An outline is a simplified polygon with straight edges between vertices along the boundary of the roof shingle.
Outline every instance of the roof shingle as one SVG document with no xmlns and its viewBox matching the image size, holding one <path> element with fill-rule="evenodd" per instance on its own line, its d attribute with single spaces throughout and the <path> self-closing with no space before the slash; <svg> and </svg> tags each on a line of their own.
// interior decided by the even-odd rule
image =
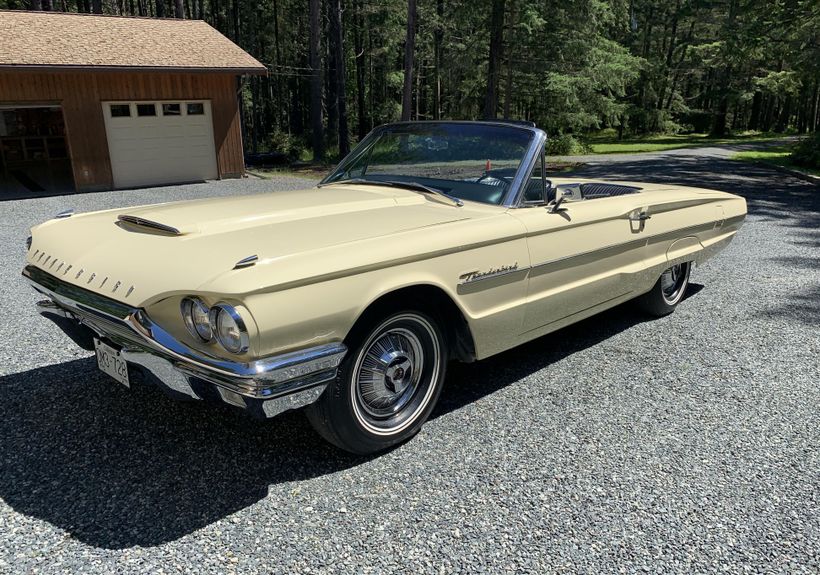
<svg viewBox="0 0 820 575">
<path fill-rule="evenodd" d="M 44 12 L 0 11 L 0 67 L 107 69 L 127 68 L 202 71 L 231 71 L 239 73 L 264 73 L 266 67 L 208 24 L 201 20 L 158 19 Z"/>
</svg>

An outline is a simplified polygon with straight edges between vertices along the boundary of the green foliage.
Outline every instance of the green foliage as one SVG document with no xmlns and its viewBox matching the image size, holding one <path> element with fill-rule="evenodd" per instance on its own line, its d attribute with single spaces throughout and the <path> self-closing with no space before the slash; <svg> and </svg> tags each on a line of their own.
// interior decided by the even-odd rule
<svg viewBox="0 0 820 575">
<path fill-rule="evenodd" d="M 569 134 L 559 134 L 555 136 L 548 137 L 547 146 L 547 151 L 548 155 L 556 156 L 577 155 L 592 153 L 592 149 L 588 145 Z"/>
<path fill-rule="evenodd" d="M 792 161 L 797 165 L 815 169 L 820 169 L 820 132 L 816 132 L 813 136 L 806 137 L 801 140 L 796 147 L 791 156 Z"/>
<path fill-rule="evenodd" d="M 555 153 L 578 153 L 578 134 L 613 128 L 619 139 L 639 135 L 713 131 L 721 135 L 749 130 L 806 132 L 816 130 L 820 97 L 820 2 L 815 0 L 505 0 L 496 116 L 532 120 L 555 136 L 550 144 Z M 184 3 L 187 17 L 202 18 L 269 67 L 269 76 L 244 79 L 241 96 L 245 145 L 249 151 L 277 150 L 301 158 L 309 138 L 311 69 L 308 62 L 309 21 L 306 0 L 272 0 L 268 2 L 196 0 Z M 412 100 L 412 119 L 474 119 L 483 116 L 487 90 L 492 0 L 418 0 Z M 342 13 L 344 81 L 351 140 L 376 125 L 400 118 L 404 74 L 403 59 L 408 1 L 404 0 L 344 0 Z M 335 91 L 335 46 L 329 44 L 330 0 L 322 0 L 321 71 L 324 76 L 322 104 L 328 150 L 339 149 Z M 153 16 L 160 12 L 173 15 L 172 0 L 146 0 L 138 2 L 102 2 L 105 14 Z M 66 0 L 51 3 L 56 10 L 89 11 L 90 0 Z M 33 9 L 33 0 L 0 0 L 0 8 Z"/>
</svg>

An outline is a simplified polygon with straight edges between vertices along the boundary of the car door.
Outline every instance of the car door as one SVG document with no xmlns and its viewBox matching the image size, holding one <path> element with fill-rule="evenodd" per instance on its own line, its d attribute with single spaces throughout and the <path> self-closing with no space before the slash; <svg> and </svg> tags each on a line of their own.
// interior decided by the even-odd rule
<svg viewBox="0 0 820 575">
<path fill-rule="evenodd" d="M 647 207 L 641 204 L 640 193 L 621 196 L 593 199 L 565 200 L 556 213 L 544 205 L 517 208 L 510 212 L 526 226 L 531 263 L 525 318 L 523 324 L 523 333 L 541 329 L 546 332 L 551 325 L 562 320 L 603 309 L 629 297 L 644 283 L 641 274 L 645 269 Z"/>
</svg>

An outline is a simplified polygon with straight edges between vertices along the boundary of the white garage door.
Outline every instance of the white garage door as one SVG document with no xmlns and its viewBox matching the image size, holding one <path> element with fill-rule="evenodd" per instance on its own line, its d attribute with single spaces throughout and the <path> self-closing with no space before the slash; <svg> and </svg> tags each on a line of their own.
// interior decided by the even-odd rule
<svg viewBox="0 0 820 575">
<path fill-rule="evenodd" d="M 215 179 L 218 175 L 213 133 L 213 126 L 210 101 L 175 101 L 147 102 L 102 102 L 115 188 L 124 188 Z"/>
</svg>

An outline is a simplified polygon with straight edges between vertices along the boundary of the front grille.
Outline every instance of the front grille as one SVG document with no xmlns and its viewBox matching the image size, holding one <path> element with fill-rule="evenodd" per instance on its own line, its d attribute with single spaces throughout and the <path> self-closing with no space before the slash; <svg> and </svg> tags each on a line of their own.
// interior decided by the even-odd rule
<svg viewBox="0 0 820 575">
<path fill-rule="evenodd" d="M 144 347 L 144 343 L 141 339 L 126 323 L 107 318 L 85 309 L 72 308 L 68 309 L 76 318 L 79 321 L 90 328 L 98 334 L 126 347 Z"/>
</svg>

